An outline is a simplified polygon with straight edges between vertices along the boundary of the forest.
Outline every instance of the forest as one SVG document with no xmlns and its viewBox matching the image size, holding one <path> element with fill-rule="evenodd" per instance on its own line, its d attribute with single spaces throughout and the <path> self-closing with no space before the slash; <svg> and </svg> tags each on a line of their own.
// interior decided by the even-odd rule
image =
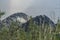
<svg viewBox="0 0 60 40">
<path fill-rule="evenodd" d="M 11 24 L 8 28 L 6 25 L 2 24 L 2 27 L 0 27 L 0 40 L 60 40 L 60 20 L 58 18 L 57 24 L 56 24 L 54 29 L 49 25 L 43 23 L 42 25 L 37 25 L 33 23 L 32 18 L 33 17 L 30 17 L 31 21 L 30 19 L 28 31 L 24 31 L 26 30 L 20 26 L 21 27 L 19 27 L 17 22 L 11 22 Z M 4 12 L 2 13 L 1 11 L 0 14 L 0 19 L 3 14 L 4 16 Z"/>
</svg>

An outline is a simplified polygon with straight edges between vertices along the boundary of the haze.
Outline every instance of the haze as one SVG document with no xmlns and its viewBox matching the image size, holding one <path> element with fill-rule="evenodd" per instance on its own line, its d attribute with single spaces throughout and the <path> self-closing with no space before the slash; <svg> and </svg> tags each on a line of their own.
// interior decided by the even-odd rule
<svg viewBox="0 0 60 40">
<path fill-rule="evenodd" d="M 54 18 L 51 18 L 52 15 L 53 17 L 55 13 L 55 23 L 57 20 L 59 16 L 60 18 L 60 0 L 0 0 L 0 7 L 1 11 L 7 12 L 6 13 L 4 17 L 2 17 L 2 18 L 6 17 L 5 18 L 10 15 L 12 15 L 12 14 L 17 12 L 21 12 L 25 13 L 30 16 L 33 15 L 31 16 L 43 15 L 43 14 L 48 16 L 49 17 L 54 21 Z"/>
</svg>

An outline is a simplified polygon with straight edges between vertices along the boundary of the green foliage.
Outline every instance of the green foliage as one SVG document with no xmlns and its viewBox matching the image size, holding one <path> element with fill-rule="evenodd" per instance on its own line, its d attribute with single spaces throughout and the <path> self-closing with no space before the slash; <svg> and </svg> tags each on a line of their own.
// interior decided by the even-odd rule
<svg viewBox="0 0 60 40">
<path fill-rule="evenodd" d="M 60 20 L 59 18 L 56 26 L 55 36 L 55 40 L 60 40 Z"/>
<path fill-rule="evenodd" d="M 9 35 L 8 37 L 9 32 L 9 28 L 5 27 L 3 27 L 0 31 L 0 40 L 8 40 L 8 39 Z"/>
<path fill-rule="evenodd" d="M 5 14 L 4 12 L 0 12 L 0 19 L 1 17 L 1 16 Z"/>
<path fill-rule="evenodd" d="M 3 24 L 3 26 L 0 30 L 0 40 L 60 40 L 60 35 L 59 37 L 60 33 L 60 22 L 58 21 L 56 28 L 55 32 L 54 30 L 53 32 L 52 29 L 50 25 L 45 24 L 44 26 L 44 24 L 37 26 L 39 25 L 36 25 L 32 18 L 32 16 L 29 18 L 31 19 L 29 23 L 29 26 L 28 31 L 25 31 L 24 28 L 23 28 L 20 26 L 18 26 L 18 22 L 12 22 L 9 27 L 8 27 Z"/>
<path fill-rule="evenodd" d="M 12 22 L 10 26 L 11 27 L 5 27 L 1 28 L 0 33 L 0 40 L 26 40 L 26 32 L 21 28 L 19 28 L 15 22 Z"/>
</svg>

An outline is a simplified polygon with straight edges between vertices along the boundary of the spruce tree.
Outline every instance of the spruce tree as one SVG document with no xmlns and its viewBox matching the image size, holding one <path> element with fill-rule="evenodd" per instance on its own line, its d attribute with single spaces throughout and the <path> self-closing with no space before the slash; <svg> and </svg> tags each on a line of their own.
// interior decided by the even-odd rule
<svg viewBox="0 0 60 40">
<path fill-rule="evenodd" d="M 37 24 L 36 26 L 36 24 L 33 20 L 31 15 L 29 25 L 29 33 L 30 37 L 29 35 L 29 40 L 39 40 L 39 28 Z"/>
<path fill-rule="evenodd" d="M 60 40 L 60 20 L 59 18 L 56 26 L 55 37 L 55 39 L 53 40 Z"/>
</svg>

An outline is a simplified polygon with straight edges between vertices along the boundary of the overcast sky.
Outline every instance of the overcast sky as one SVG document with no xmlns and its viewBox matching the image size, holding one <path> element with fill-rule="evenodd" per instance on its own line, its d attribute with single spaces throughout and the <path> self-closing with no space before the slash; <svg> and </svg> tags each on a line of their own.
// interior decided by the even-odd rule
<svg viewBox="0 0 60 40">
<path fill-rule="evenodd" d="M 60 0 L 0 0 L 0 9 L 1 11 L 5 11 L 6 13 L 7 14 L 3 17 L 5 17 L 17 12 L 23 12 L 30 16 L 32 15 L 33 16 L 42 15 L 46 15 L 54 21 L 54 18 L 51 18 L 52 15 L 53 17 L 55 12 L 55 17 L 56 21 L 55 22 L 57 21 L 58 17 L 60 17 Z"/>
</svg>

